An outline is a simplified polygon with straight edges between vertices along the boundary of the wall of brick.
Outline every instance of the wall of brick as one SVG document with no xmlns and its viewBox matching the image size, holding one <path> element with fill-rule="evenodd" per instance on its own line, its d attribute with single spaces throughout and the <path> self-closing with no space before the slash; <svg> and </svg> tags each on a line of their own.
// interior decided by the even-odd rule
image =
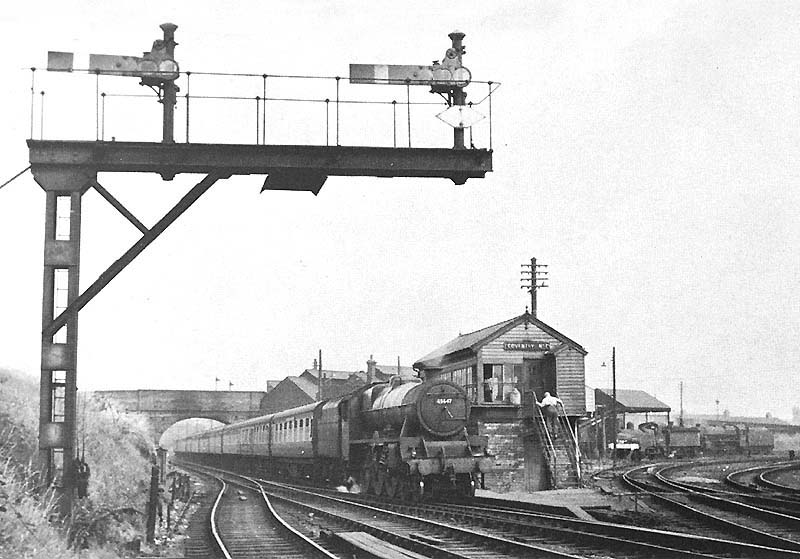
<svg viewBox="0 0 800 559">
<path fill-rule="evenodd" d="M 479 434 L 488 436 L 489 450 L 495 457 L 494 471 L 484 476 L 486 489 L 502 493 L 518 491 L 537 491 L 549 489 L 550 483 L 542 449 L 536 436 L 530 433 L 530 426 L 523 420 L 513 422 L 494 422 L 478 421 Z"/>
<path fill-rule="evenodd" d="M 315 400 L 300 389 L 297 385 L 289 381 L 281 383 L 268 393 L 262 400 L 260 406 L 260 414 L 270 414 L 311 403 Z"/>
<path fill-rule="evenodd" d="M 522 434 L 522 426 L 520 422 L 499 423 L 479 422 L 479 434 L 488 436 L 488 446 L 491 453 L 495 455 L 494 471 L 484 476 L 486 489 L 499 492 L 520 491 L 525 490 L 525 451 Z"/>
<path fill-rule="evenodd" d="M 116 401 L 125 411 L 146 413 L 151 412 L 210 412 L 215 413 L 230 412 L 237 413 L 258 412 L 260 403 L 266 392 L 238 391 L 194 391 L 172 390 L 120 390 L 118 391 L 95 391 L 91 395 Z"/>
<path fill-rule="evenodd" d="M 265 393 L 258 391 L 193 391 L 171 390 L 120 390 L 116 391 L 97 391 L 90 393 L 92 397 L 113 401 L 121 412 L 145 415 L 150 420 L 152 438 L 156 443 L 166 429 L 180 420 L 191 418 L 206 418 L 228 423 L 244 420 L 261 415 L 259 407 Z"/>
</svg>

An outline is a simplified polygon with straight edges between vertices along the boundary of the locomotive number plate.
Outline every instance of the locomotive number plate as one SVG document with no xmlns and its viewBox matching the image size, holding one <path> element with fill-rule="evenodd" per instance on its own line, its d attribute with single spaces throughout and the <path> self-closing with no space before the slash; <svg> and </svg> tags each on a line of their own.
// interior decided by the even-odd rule
<svg viewBox="0 0 800 559">
<path fill-rule="evenodd" d="M 436 400 L 436 404 L 441 405 L 450 404 L 454 401 L 453 400 L 452 398 L 439 398 Z"/>
</svg>

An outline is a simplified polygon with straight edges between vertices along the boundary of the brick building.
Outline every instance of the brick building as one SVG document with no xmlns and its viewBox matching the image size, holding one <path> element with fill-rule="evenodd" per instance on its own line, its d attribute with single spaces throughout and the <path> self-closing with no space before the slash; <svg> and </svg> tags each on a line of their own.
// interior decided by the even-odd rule
<svg viewBox="0 0 800 559">
<path fill-rule="evenodd" d="M 372 382 L 383 382 L 398 374 L 405 377 L 416 376 L 415 371 L 409 367 L 395 365 L 391 366 L 380 365 L 371 359 L 367 363 L 367 371 L 343 371 L 322 369 L 321 376 L 315 361 L 314 367 L 304 370 L 299 376 L 288 376 L 274 385 L 261 400 L 260 407 L 261 412 L 265 414 L 273 413 L 300 406 L 322 400 L 339 397 Z"/>
</svg>

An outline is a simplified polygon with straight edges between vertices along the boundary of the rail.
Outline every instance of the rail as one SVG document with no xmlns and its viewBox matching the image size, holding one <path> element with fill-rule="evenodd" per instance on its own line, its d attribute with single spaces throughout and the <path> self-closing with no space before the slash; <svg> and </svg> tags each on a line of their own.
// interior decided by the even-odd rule
<svg viewBox="0 0 800 559">
<path fill-rule="evenodd" d="M 222 483 L 222 488 L 218 494 L 210 513 L 211 533 L 218 548 L 225 558 L 226 559 L 232 559 L 218 532 L 216 520 L 216 516 L 220 501 L 227 488 L 227 484 L 220 478 L 216 478 Z"/>
<path fill-rule="evenodd" d="M 243 478 L 256 485 L 272 517 L 288 531 L 301 540 L 313 548 L 323 556 L 329 559 L 339 559 L 337 556 L 331 553 L 311 539 L 297 530 L 285 521 L 276 511 L 264 489 L 264 485 L 254 478 L 243 476 Z"/>
<path fill-rule="evenodd" d="M 224 543 L 217 527 L 216 518 L 220 502 L 229 484 L 256 490 L 261 496 L 271 518 L 284 530 L 303 545 L 313 551 L 314 555 L 328 559 L 341 559 L 322 547 L 311 538 L 302 533 L 292 526 L 282 518 L 274 507 L 269 497 L 264 490 L 263 484 L 256 479 L 251 477 L 202 466 L 182 464 L 182 467 L 209 475 L 221 482 L 222 488 L 217 497 L 210 513 L 211 521 L 211 529 L 216 545 L 226 559 L 232 559 L 232 554 Z M 221 476 L 227 476 L 229 482 L 224 481 Z"/>
<path fill-rule="evenodd" d="M 346 517 L 353 529 L 365 532 L 385 541 L 389 541 L 427 556 L 460 558 L 467 556 L 445 548 L 444 541 L 455 538 L 469 542 L 480 541 L 482 555 L 490 556 L 487 550 L 518 553 L 522 556 L 565 557 L 586 556 L 591 553 L 605 556 L 620 553 L 630 557 L 800 557 L 799 552 L 691 534 L 604 522 L 591 521 L 511 509 L 491 510 L 482 505 L 473 507 L 452 503 L 400 503 L 384 499 L 378 500 L 328 491 L 322 492 L 259 480 L 259 484 L 272 485 L 274 489 L 264 488 L 272 497 L 290 505 L 299 507 L 316 518 L 341 518 L 341 511 L 332 509 L 316 500 L 340 505 L 349 502 L 354 508 L 349 510 Z M 447 536 L 428 536 L 420 529 L 396 529 L 396 520 L 413 523 L 417 526 L 433 528 L 438 533 L 446 529 Z M 298 501 L 296 495 L 305 495 L 317 502 Z M 391 517 L 392 527 L 383 521 Z"/>
<path fill-rule="evenodd" d="M 721 517 L 719 505 L 727 503 L 736 507 L 736 502 L 711 497 L 690 489 L 682 488 L 684 498 L 690 498 L 696 502 L 704 501 L 708 504 L 712 503 L 716 507 L 713 513 L 689 505 L 676 498 L 671 497 L 659 490 L 654 490 L 651 482 L 634 478 L 635 473 L 648 470 L 651 466 L 635 468 L 624 473 L 621 478 L 627 485 L 640 491 L 671 508 L 676 509 L 684 514 L 696 517 L 711 525 L 717 526 L 751 543 L 772 547 L 769 554 L 764 556 L 777 557 L 790 554 L 794 556 L 800 556 L 800 543 L 790 540 L 786 538 Z M 658 482 L 673 490 L 681 486 L 673 482 L 665 481 L 662 476 L 654 475 Z M 753 513 L 756 507 L 749 507 L 748 514 Z M 745 510 L 746 505 L 738 510 Z M 668 494 L 674 495 L 672 491 Z"/>
</svg>

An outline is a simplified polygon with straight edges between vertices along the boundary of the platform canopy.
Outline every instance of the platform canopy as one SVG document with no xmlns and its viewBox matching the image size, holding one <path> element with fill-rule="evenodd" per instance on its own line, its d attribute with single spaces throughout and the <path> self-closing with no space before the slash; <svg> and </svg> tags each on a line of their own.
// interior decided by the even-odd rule
<svg viewBox="0 0 800 559">
<path fill-rule="evenodd" d="M 671 412 L 671 407 L 642 390 L 616 389 L 617 402 L 616 407 L 618 413 L 638 413 Z M 601 406 L 608 408 L 612 407 L 614 401 L 612 389 L 595 389 L 595 400 L 597 408 Z"/>
</svg>

